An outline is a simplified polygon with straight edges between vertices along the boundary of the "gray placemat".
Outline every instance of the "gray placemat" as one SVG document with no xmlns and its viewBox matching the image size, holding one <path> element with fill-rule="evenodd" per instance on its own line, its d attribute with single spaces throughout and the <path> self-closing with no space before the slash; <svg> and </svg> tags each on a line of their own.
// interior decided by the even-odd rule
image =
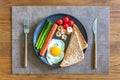
<svg viewBox="0 0 120 80">
<path fill-rule="evenodd" d="M 70 74 L 107 74 L 109 71 L 109 55 L 110 51 L 109 42 L 109 7 L 107 6 L 51 6 L 27 6 L 13 6 L 12 9 L 12 73 L 17 74 L 46 74 L 51 73 Z M 33 50 L 32 39 L 34 30 L 41 19 L 52 14 L 56 14 L 54 13 L 64 13 L 72 15 L 75 17 L 80 20 L 80 21 L 84 26 L 87 32 L 88 36 L 88 45 L 89 45 L 85 53 L 85 57 L 84 61 L 72 66 L 64 68 L 54 68 L 49 66 L 45 64 L 40 60 L 39 59 L 35 53 L 34 48 Z M 97 40 L 97 47 L 98 47 L 97 52 L 98 66 L 96 70 L 92 69 L 92 49 L 93 37 L 91 28 L 93 22 L 96 17 L 97 17 L 98 21 Z M 24 40 L 23 25 L 23 21 L 25 18 L 29 18 L 30 20 L 30 32 L 28 36 L 28 67 L 26 68 L 24 68 Z"/>
</svg>

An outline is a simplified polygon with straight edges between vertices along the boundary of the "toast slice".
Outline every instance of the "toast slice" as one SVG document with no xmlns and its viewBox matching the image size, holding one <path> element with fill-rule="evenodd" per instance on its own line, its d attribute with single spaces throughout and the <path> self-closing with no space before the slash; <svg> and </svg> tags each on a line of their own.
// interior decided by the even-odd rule
<svg viewBox="0 0 120 80">
<path fill-rule="evenodd" d="M 79 36 L 78 31 L 74 31 L 71 35 L 71 38 L 68 46 L 64 57 L 62 63 L 61 61 L 60 67 L 65 67 L 70 66 L 79 62 L 83 60 L 84 59 L 84 55 L 83 50 L 81 44 L 81 40 L 79 40 Z"/>
<path fill-rule="evenodd" d="M 77 35 L 78 34 L 79 41 L 80 39 L 81 45 L 83 50 L 88 47 L 88 45 L 82 34 L 76 24 L 73 25 L 73 30 L 76 31 Z"/>
</svg>

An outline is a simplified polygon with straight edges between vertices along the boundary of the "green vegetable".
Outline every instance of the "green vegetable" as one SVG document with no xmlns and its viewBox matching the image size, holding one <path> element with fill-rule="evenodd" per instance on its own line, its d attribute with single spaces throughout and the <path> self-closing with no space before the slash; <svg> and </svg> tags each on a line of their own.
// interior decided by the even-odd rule
<svg viewBox="0 0 120 80">
<path fill-rule="evenodd" d="M 38 47 L 41 51 L 41 49 L 47 37 L 49 32 L 50 32 L 51 26 L 52 28 L 53 23 L 49 22 L 47 26 L 47 28 L 44 32 L 44 33 L 41 38 L 40 43 L 38 46 Z"/>
<path fill-rule="evenodd" d="M 45 23 L 39 36 L 35 46 L 37 47 L 38 50 L 38 45 L 42 36 L 44 32 L 47 27 L 47 25 L 49 21 L 47 20 Z"/>
<path fill-rule="evenodd" d="M 47 21 L 43 27 L 43 28 L 40 34 L 36 44 L 36 47 L 38 50 L 41 49 L 48 35 L 53 24 L 51 21 L 47 20 Z"/>
</svg>

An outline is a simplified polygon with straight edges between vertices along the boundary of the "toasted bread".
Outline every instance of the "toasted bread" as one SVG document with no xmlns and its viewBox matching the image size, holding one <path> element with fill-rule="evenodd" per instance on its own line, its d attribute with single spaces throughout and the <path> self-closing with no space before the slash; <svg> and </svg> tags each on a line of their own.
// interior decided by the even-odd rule
<svg viewBox="0 0 120 80">
<path fill-rule="evenodd" d="M 82 49 L 84 49 L 88 47 L 88 45 L 82 34 L 76 24 L 73 25 L 73 30 L 77 32 L 78 36 L 79 39 L 81 43 Z"/>
<path fill-rule="evenodd" d="M 69 44 L 65 53 L 65 55 L 63 61 L 61 62 L 60 67 L 66 67 L 77 63 L 83 60 L 84 59 L 84 55 L 83 50 L 81 44 L 81 40 L 79 40 L 79 38 L 78 31 L 74 31 L 71 35 L 71 38 Z"/>
</svg>

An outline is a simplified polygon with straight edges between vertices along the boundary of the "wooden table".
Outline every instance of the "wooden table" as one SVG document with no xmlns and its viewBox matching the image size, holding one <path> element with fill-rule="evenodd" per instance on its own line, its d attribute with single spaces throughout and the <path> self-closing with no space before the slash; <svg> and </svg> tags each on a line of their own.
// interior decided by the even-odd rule
<svg viewBox="0 0 120 80">
<path fill-rule="evenodd" d="M 75 80 L 73 79 L 78 80 L 80 79 L 83 80 L 118 80 L 116 79 L 120 80 L 120 0 L 54 0 L 48 1 L 50 0 L 0 0 L 0 80 Z M 18 6 L 16 5 L 23 6 L 39 6 L 48 5 L 55 6 L 59 5 L 72 6 L 72 5 L 75 6 L 110 6 L 110 50 L 110 73 L 107 75 L 76 75 L 54 74 L 44 75 L 46 74 L 38 75 L 23 75 L 25 74 L 19 75 L 14 75 L 10 72 L 12 72 L 12 68 L 11 49 L 12 51 L 11 42 L 12 42 L 11 39 L 12 30 L 11 21 L 11 6 Z"/>
</svg>

